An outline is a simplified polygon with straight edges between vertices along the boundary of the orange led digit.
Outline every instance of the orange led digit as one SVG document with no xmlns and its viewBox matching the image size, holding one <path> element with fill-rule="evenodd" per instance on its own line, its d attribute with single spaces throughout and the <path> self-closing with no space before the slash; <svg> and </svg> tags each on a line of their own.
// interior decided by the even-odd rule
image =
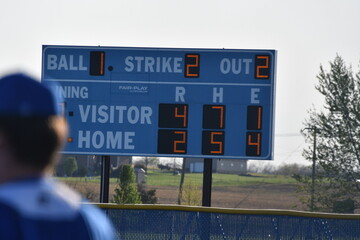
<svg viewBox="0 0 360 240">
<path fill-rule="evenodd" d="M 270 56 L 266 55 L 258 55 L 260 56 L 256 56 L 255 64 L 256 68 L 255 78 L 260 79 L 267 79 L 271 76 L 269 76 L 270 70 L 270 66 L 269 62 L 270 60 Z"/>
<path fill-rule="evenodd" d="M 190 69 L 193 68 L 197 68 L 199 65 L 199 56 L 197 55 L 187 55 L 188 58 L 193 58 L 195 59 L 195 63 L 193 64 L 187 64 L 186 67 L 186 76 L 189 77 L 198 77 L 199 74 L 197 73 L 190 73 Z"/>
<path fill-rule="evenodd" d="M 198 78 L 199 76 L 200 57 L 200 55 L 198 54 L 186 54 L 185 57 L 185 77 L 188 78 Z"/>
<path fill-rule="evenodd" d="M 211 144 L 218 145 L 218 150 L 213 150 L 209 152 L 212 154 L 223 154 L 223 142 L 219 141 L 215 141 L 214 138 L 215 135 L 223 135 L 223 132 L 211 132 Z"/>
<path fill-rule="evenodd" d="M 180 107 L 175 107 L 175 117 L 178 118 L 183 118 L 183 127 L 186 128 L 187 126 L 187 105 L 183 105 L 183 114 L 179 114 L 178 110 L 179 108 Z"/>
<path fill-rule="evenodd" d="M 100 52 L 100 75 L 104 75 L 104 52 Z"/>
<path fill-rule="evenodd" d="M 226 116 L 225 109 L 226 111 L 225 105 L 209 105 L 205 104 L 207 105 L 203 105 L 203 123 L 202 125 L 203 129 L 225 129 L 225 114 Z"/>
<path fill-rule="evenodd" d="M 159 129 L 158 132 L 158 150 L 157 152 L 161 154 L 186 154 L 187 152 L 187 131 L 185 130 L 160 129 Z"/>
<path fill-rule="evenodd" d="M 251 105 L 247 107 L 247 130 L 262 130 L 262 115 L 263 107 L 261 106 L 253 106 Z"/>
<path fill-rule="evenodd" d="M 223 122 L 224 116 L 224 106 L 212 106 L 213 109 L 219 109 L 220 111 L 220 120 L 219 127 L 222 129 L 224 126 Z"/>
<path fill-rule="evenodd" d="M 90 75 L 93 76 L 102 76 L 104 75 L 105 59 L 105 52 L 101 51 L 91 51 L 90 54 Z"/>
<path fill-rule="evenodd" d="M 178 144 L 185 144 L 186 142 L 186 132 L 184 131 L 176 131 L 173 133 L 177 134 L 182 135 L 182 140 L 174 140 L 173 148 L 173 152 L 176 153 L 185 153 L 185 149 L 178 149 Z"/>
<path fill-rule="evenodd" d="M 202 136 L 202 154 L 207 155 L 224 155 L 225 137 L 225 132 L 223 131 L 203 131 Z"/>
<path fill-rule="evenodd" d="M 158 126 L 160 128 L 187 128 L 188 118 L 188 114 L 189 108 L 187 104 L 170 104 L 160 103 L 159 105 Z"/>
<path fill-rule="evenodd" d="M 247 135 L 247 139 L 246 154 L 249 156 L 260 156 L 261 154 L 261 133 L 257 132 L 248 132 Z"/>
<path fill-rule="evenodd" d="M 261 129 L 261 125 L 262 115 L 262 108 L 260 107 L 258 107 L 258 120 L 257 125 L 258 129 Z"/>
</svg>

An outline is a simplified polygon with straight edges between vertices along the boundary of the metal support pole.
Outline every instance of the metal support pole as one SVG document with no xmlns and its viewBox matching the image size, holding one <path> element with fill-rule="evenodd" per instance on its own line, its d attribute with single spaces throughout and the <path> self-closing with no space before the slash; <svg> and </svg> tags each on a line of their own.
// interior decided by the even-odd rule
<svg viewBox="0 0 360 240">
<path fill-rule="evenodd" d="M 109 201 L 109 187 L 110 169 L 110 156 L 101 156 L 102 163 L 101 166 L 102 166 L 101 173 L 101 179 L 100 198 L 100 202 L 103 203 L 108 203 Z"/>
<path fill-rule="evenodd" d="M 203 182 L 202 202 L 202 206 L 207 207 L 211 207 L 211 202 L 212 180 L 212 160 L 214 159 L 209 158 L 205 158 L 204 161 Z M 209 240 L 210 238 L 211 219 L 211 215 L 212 214 L 203 212 L 199 214 L 200 220 L 199 218 L 201 228 L 200 231 L 200 238 L 204 240 Z"/>
<path fill-rule="evenodd" d="M 209 158 L 205 158 L 204 161 L 203 183 L 202 202 L 202 206 L 210 207 L 211 205 L 211 199 L 212 181 L 212 160 L 214 159 Z"/>
<path fill-rule="evenodd" d="M 314 211 L 314 201 L 315 187 L 315 183 L 316 165 L 316 142 L 317 127 L 314 127 L 313 129 L 314 133 L 313 148 L 312 166 L 312 180 L 311 191 L 311 195 L 310 210 L 313 211 Z"/>
</svg>

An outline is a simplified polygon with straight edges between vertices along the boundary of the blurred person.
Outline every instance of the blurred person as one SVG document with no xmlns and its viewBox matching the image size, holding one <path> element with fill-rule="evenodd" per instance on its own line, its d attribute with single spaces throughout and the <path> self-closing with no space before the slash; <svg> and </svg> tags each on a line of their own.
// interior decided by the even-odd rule
<svg viewBox="0 0 360 240">
<path fill-rule="evenodd" d="M 112 225 L 102 211 L 88 204 L 82 204 L 80 195 L 67 187 L 51 178 L 51 173 L 58 160 L 58 152 L 62 147 L 67 135 L 67 125 L 65 119 L 57 115 L 57 108 L 55 97 L 47 87 L 28 76 L 21 74 L 13 74 L 0 78 L 0 239 L 8 240 L 17 239 L 45 240 L 60 239 L 114 239 L 114 234 Z"/>
</svg>

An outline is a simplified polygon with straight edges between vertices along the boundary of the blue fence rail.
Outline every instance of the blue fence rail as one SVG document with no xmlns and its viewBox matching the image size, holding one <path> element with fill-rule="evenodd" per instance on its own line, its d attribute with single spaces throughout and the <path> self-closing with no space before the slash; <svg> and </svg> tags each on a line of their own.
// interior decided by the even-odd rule
<svg viewBox="0 0 360 240">
<path fill-rule="evenodd" d="M 294 239 L 343 239 L 345 240 L 360 239 L 360 215 L 311 213 L 307 212 L 274 210 L 250 210 L 192 207 L 165 205 L 127 205 L 105 204 L 96 204 L 103 209 L 112 221 L 117 231 L 118 239 L 166 239 L 170 240 L 211 239 L 227 240 L 228 239 L 244 239 L 248 240 L 255 239 L 274 239 L 278 240 L 283 239 L 289 240 Z"/>
</svg>

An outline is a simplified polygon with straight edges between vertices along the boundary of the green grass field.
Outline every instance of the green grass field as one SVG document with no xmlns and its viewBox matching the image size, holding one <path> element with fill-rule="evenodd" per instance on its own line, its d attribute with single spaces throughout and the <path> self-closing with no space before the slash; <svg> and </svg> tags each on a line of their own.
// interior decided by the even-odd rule
<svg viewBox="0 0 360 240">
<path fill-rule="evenodd" d="M 253 174 L 246 176 L 242 176 L 234 174 L 225 174 L 213 173 L 213 187 L 234 186 L 254 185 L 259 184 L 296 184 L 295 180 L 289 176 L 277 175 L 257 174 Z M 152 186 L 179 186 L 181 176 L 170 171 L 161 171 L 157 169 L 149 169 L 147 175 L 146 180 L 146 184 Z M 195 173 L 185 173 L 185 184 L 190 182 L 200 186 L 202 185 L 203 174 Z M 70 177 L 63 177 L 58 179 L 69 182 L 74 181 L 79 181 L 96 182 L 100 182 L 100 176 L 88 178 Z M 114 178 L 110 178 L 110 183 L 116 183 L 118 179 Z"/>
<path fill-rule="evenodd" d="M 265 184 L 263 183 L 272 184 L 294 184 L 297 182 L 289 176 L 276 175 L 256 174 L 252 174 L 248 176 L 242 176 L 234 174 L 225 174 L 213 173 L 213 187 L 230 186 L 234 186 L 260 184 Z M 160 171 L 156 170 L 149 170 L 147 176 L 147 184 L 154 186 L 179 186 L 181 175 L 174 175 L 173 172 Z M 190 182 L 194 183 L 198 185 L 202 185 L 203 174 L 193 173 L 185 173 L 185 183 Z"/>
<path fill-rule="evenodd" d="M 304 210 L 295 195 L 297 182 L 289 176 L 261 174 L 253 174 L 246 176 L 242 176 L 234 174 L 225 174 L 213 173 L 213 180 L 212 205 L 219 207 L 238 208 L 238 207 L 254 209 L 292 209 L 295 203 L 299 206 L 296 210 Z M 146 179 L 146 189 L 156 189 L 156 194 L 159 204 L 177 204 L 181 175 L 170 171 L 162 171 L 158 169 L 149 169 Z M 70 177 L 59 177 L 58 179 L 64 182 L 82 194 L 82 196 L 92 202 L 100 202 L 100 176 L 90 178 Z M 199 173 L 186 173 L 184 185 L 185 189 L 193 189 L 194 185 L 198 187 L 199 196 L 201 197 L 202 182 L 203 174 Z M 109 189 L 110 198 L 112 197 L 118 182 L 117 178 L 111 178 Z"/>
</svg>

